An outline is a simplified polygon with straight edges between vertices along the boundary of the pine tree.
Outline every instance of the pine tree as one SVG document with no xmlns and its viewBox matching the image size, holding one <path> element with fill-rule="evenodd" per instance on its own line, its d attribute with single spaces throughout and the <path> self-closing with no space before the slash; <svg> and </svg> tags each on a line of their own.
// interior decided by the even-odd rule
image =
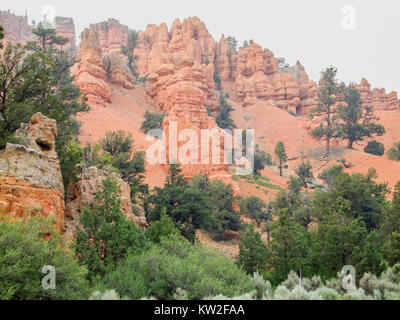
<svg viewBox="0 0 400 320">
<path fill-rule="evenodd" d="M 368 106 L 364 106 L 359 91 L 351 86 L 350 86 L 345 89 L 344 96 L 344 101 L 347 105 L 342 105 L 338 107 L 337 116 L 340 122 L 337 126 L 337 137 L 348 141 L 348 148 L 352 149 L 355 142 L 363 141 L 366 138 L 370 138 L 375 135 L 382 136 L 385 132 L 385 128 L 376 122 L 380 119 L 375 116 L 373 108 Z"/>
<path fill-rule="evenodd" d="M 242 236 L 241 241 L 239 245 L 239 254 L 236 259 L 237 265 L 241 267 L 247 274 L 252 275 L 257 272 L 262 272 L 266 269 L 267 257 L 267 249 L 264 243 L 261 238 L 261 234 L 253 229 L 255 228 L 251 224 Z"/>
<path fill-rule="evenodd" d="M 0 24 L 0 41 L 4 38 L 4 29 Z M 1 42 L 0 43 L 0 49 L 2 49 L 3 45 Z"/>
<path fill-rule="evenodd" d="M 300 268 L 305 274 L 308 263 L 308 257 L 310 241 L 307 229 L 302 226 L 297 222 L 295 220 L 287 209 L 282 209 L 278 211 L 278 219 L 270 225 L 271 233 L 271 242 L 268 243 L 268 261 L 269 266 L 272 270 L 273 279 L 275 282 L 285 280 L 290 271 L 298 271 Z"/>
<path fill-rule="evenodd" d="M 250 196 L 242 200 L 241 205 L 241 213 L 246 214 L 257 222 L 258 228 L 260 228 L 263 221 L 268 221 L 272 219 L 272 218 L 267 208 L 267 204 L 258 197 L 254 196 Z"/>
<path fill-rule="evenodd" d="M 276 146 L 275 151 L 275 155 L 277 156 L 279 164 L 278 166 L 280 171 L 280 175 L 282 178 L 283 174 L 283 168 L 284 168 L 288 167 L 284 164 L 286 163 L 288 159 L 286 153 L 285 147 L 283 143 L 284 142 L 279 141 Z"/>
<path fill-rule="evenodd" d="M 121 208 L 121 201 L 116 181 L 107 178 L 103 182 L 103 190 L 98 191 L 92 206 L 85 205 L 80 221 L 80 226 L 77 227 L 76 250 L 81 264 L 86 265 L 89 270 L 89 279 L 93 280 L 98 276 L 104 276 L 108 271 L 112 270 L 130 253 L 137 253 L 146 248 L 146 244 L 144 235 L 134 221 L 128 221 L 123 214 Z"/>
<path fill-rule="evenodd" d="M 297 167 L 295 171 L 298 176 L 301 180 L 303 184 L 304 187 L 307 188 L 310 181 L 314 178 L 312 170 L 312 166 L 309 160 L 308 162 L 303 162 Z"/>
<path fill-rule="evenodd" d="M 319 127 L 315 128 L 311 133 L 312 136 L 318 139 L 322 139 L 326 140 L 327 157 L 330 153 L 330 143 L 331 139 L 335 137 L 336 120 L 336 116 L 334 114 L 334 108 L 336 103 L 337 103 L 342 90 L 343 90 L 343 85 L 339 85 L 338 81 L 336 77 L 337 73 L 337 69 L 334 67 L 330 67 L 322 72 L 320 83 L 319 92 L 319 104 L 313 111 L 313 113 L 317 113 L 324 117 L 322 122 Z"/>
<path fill-rule="evenodd" d="M 127 46 L 123 45 L 121 48 L 121 53 L 127 57 L 128 59 L 128 66 L 134 78 L 138 77 L 137 67 L 135 64 L 139 57 L 138 56 L 134 54 L 134 49 L 136 48 L 138 39 L 138 33 L 134 30 L 129 30 L 128 35 L 127 42 Z"/>
<path fill-rule="evenodd" d="M 230 106 L 226 100 L 225 96 L 221 94 L 219 100 L 219 105 L 217 108 L 217 114 L 216 121 L 219 127 L 223 129 L 226 129 L 231 130 L 235 128 L 236 128 L 236 126 L 231 118 L 231 112 L 234 111 L 234 107 L 233 109 L 231 105 Z"/>
</svg>

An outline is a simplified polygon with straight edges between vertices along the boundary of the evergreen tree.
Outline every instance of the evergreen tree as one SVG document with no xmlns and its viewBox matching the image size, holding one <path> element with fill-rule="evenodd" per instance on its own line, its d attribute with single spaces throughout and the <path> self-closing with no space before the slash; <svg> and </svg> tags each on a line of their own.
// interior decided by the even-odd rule
<svg viewBox="0 0 400 320">
<path fill-rule="evenodd" d="M 85 205 L 80 221 L 80 226 L 77 227 L 76 250 L 81 264 L 87 266 L 89 271 L 89 279 L 93 280 L 98 276 L 103 276 L 108 272 L 112 270 L 125 258 L 128 253 L 135 254 L 146 249 L 146 243 L 144 235 L 134 221 L 128 221 L 122 212 L 121 207 L 121 201 L 118 190 L 117 183 L 108 178 L 103 181 L 103 190 L 98 191 L 92 206 Z"/>
<path fill-rule="evenodd" d="M 286 163 L 288 159 L 286 154 L 286 150 L 284 145 L 283 142 L 279 141 L 276 146 L 275 151 L 275 155 L 277 156 L 278 162 L 279 163 L 278 167 L 280 171 L 280 175 L 282 178 L 283 174 L 283 168 L 284 168 L 288 167 L 284 164 Z"/>
<path fill-rule="evenodd" d="M 217 69 L 215 69 L 214 74 L 214 81 L 216 86 L 216 90 L 220 90 L 221 89 L 221 85 L 222 81 L 219 73 Z"/>
<path fill-rule="evenodd" d="M 239 254 L 236 259 L 237 265 L 241 267 L 247 274 L 252 275 L 257 272 L 261 272 L 265 271 L 266 267 L 267 259 L 267 250 L 265 245 L 261 238 L 261 234 L 259 232 L 255 231 L 253 226 L 249 225 L 247 229 L 242 236 L 241 241 L 239 245 Z"/>
<path fill-rule="evenodd" d="M 216 121 L 219 127 L 223 129 L 226 129 L 231 130 L 235 128 L 236 128 L 236 126 L 231 118 L 231 112 L 234 111 L 234 110 L 231 105 L 228 104 L 224 95 L 221 94 L 219 100 L 219 105 L 217 108 L 217 114 Z"/>
<path fill-rule="evenodd" d="M 328 192 L 317 190 L 313 195 L 312 206 L 313 216 L 317 217 L 321 220 L 326 214 L 327 208 L 333 208 L 341 198 L 349 203 L 350 207 L 348 213 L 353 219 L 361 218 L 369 231 L 371 231 L 378 228 L 382 220 L 382 213 L 388 192 L 387 184 L 377 184 L 374 180 L 377 176 L 375 170 L 371 168 L 366 175 L 357 173 L 350 175 L 344 172 L 337 175 L 334 179 Z"/>
<path fill-rule="evenodd" d="M 49 81 L 51 81 L 51 90 L 48 105 L 41 103 L 38 109 L 45 115 L 56 120 L 58 125 L 58 134 L 56 142 L 56 147 L 60 163 L 65 188 L 66 192 L 70 183 L 76 179 L 75 167 L 83 160 L 76 157 L 71 157 L 65 150 L 75 145 L 79 131 L 80 123 L 75 119 L 75 115 L 79 112 L 88 111 L 89 107 L 86 104 L 87 99 L 82 94 L 79 88 L 73 84 L 75 78 L 71 75 L 70 68 L 74 65 L 75 61 L 70 54 L 63 50 L 63 46 L 70 41 L 66 38 L 57 36 L 56 31 L 51 25 L 41 22 L 34 28 L 32 32 L 35 36 L 35 41 L 29 42 L 27 46 L 30 50 L 36 52 L 38 58 L 42 60 L 42 69 L 49 70 Z M 76 161 L 72 162 L 73 158 Z"/>
<path fill-rule="evenodd" d="M 353 218 L 350 213 L 351 207 L 351 202 L 342 198 L 338 198 L 332 207 L 324 209 L 328 212 L 319 222 L 317 230 L 313 232 L 312 262 L 315 267 L 314 272 L 319 274 L 323 277 L 327 278 L 334 277 L 341 268 L 346 265 L 350 265 L 357 266 L 361 260 L 363 255 L 363 245 L 367 238 L 368 233 L 365 224 L 361 218 Z"/>
<path fill-rule="evenodd" d="M 302 182 L 304 187 L 307 188 L 310 182 L 314 177 L 313 175 L 311 163 L 308 161 L 307 162 L 303 162 L 297 167 L 295 171 L 298 176 Z"/>
<path fill-rule="evenodd" d="M 260 150 L 258 144 L 256 147 L 254 158 L 254 173 L 257 177 L 258 176 L 260 175 L 260 171 L 264 169 L 266 165 L 270 165 L 272 164 L 272 160 L 271 155 L 267 153 L 263 150 Z"/>
<path fill-rule="evenodd" d="M 348 141 L 348 148 L 352 149 L 355 142 L 363 141 L 366 138 L 370 138 L 374 135 L 382 136 L 385 132 L 385 128 L 376 122 L 380 119 L 374 115 L 373 107 L 363 106 L 359 91 L 349 85 L 344 92 L 344 100 L 347 105 L 341 105 L 338 107 L 337 116 L 340 121 L 337 127 L 337 137 Z"/>
<path fill-rule="evenodd" d="M 232 36 L 228 36 L 227 39 L 229 47 L 228 56 L 229 61 L 229 65 L 232 66 L 233 59 L 233 55 L 237 53 L 237 48 L 238 42 L 236 38 Z M 232 68 L 230 68 L 229 73 L 229 79 L 233 78 L 232 77 Z"/>
<path fill-rule="evenodd" d="M 136 67 L 135 63 L 139 58 L 138 56 L 134 54 L 134 49 L 136 48 L 138 39 L 138 33 L 134 30 L 129 30 L 128 32 L 127 45 L 123 45 L 121 48 L 121 53 L 127 57 L 128 59 L 128 66 L 134 78 L 138 77 L 137 65 Z"/>
<path fill-rule="evenodd" d="M 161 129 L 163 121 L 166 116 L 166 114 L 156 113 L 151 113 L 151 112 L 147 110 L 144 115 L 144 121 L 142 122 L 140 130 L 147 134 L 150 131 L 156 129 Z"/>
<path fill-rule="evenodd" d="M 261 223 L 264 221 L 268 221 L 272 220 L 272 218 L 268 210 L 267 205 L 267 204 L 258 197 L 254 196 L 249 196 L 251 197 L 244 198 L 241 203 L 241 210 L 242 214 L 246 214 L 252 219 L 256 220 L 259 229 L 261 227 Z"/>
<path fill-rule="evenodd" d="M 0 24 L 0 49 L 2 49 L 3 45 L 1 42 L 1 41 L 4 37 L 4 29 Z"/>
<path fill-rule="evenodd" d="M 145 168 L 144 152 L 134 152 L 132 135 L 122 131 L 117 132 L 107 132 L 105 138 L 100 141 L 100 145 L 93 150 L 93 154 L 91 156 L 95 158 L 92 161 L 92 165 L 103 167 L 103 169 L 114 171 L 118 171 L 122 177 L 129 185 L 131 189 L 131 199 L 135 203 L 137 194 L 145 189 L 143 183 Z M 98 152 L 100 151 L 99 147 L 105 152 L 99 155 Z"/>
<path fill-rule="evenodd" d="M 321 77 L 319 91 L 319 105 L 312 112 L 322 115 L 324 117 L 322 122 L 319 127 L 315 128 L 311 133 L 312 136 L 318 139 L 322 139 L 326 140 L 327 156 L 329 156 L 330 152 L 330 143 L 331 139 L 335 137 L 336 120 L 336 116 L 334 114 L 334 108 L 336 103 L 337 103 L 343 89 L 343 85 L 339 85 L 338 81 L 336 77 L 337 73 L 337 69 L 333 67 L 329 67 L 322 72 Z"/>
<path fill-rule="evenodd" d="M 159 243 L 163 237 L 176 236 L 180 234 L 178 229 L 176 228 L 174 223 L 172 219 L 167 216 L 164 212 L 163 213 L 162 211 L 160 220 L 153 222 L 151 226 L 147 228 L 145 234 L 148 239 L 154 243 Z"/>
<path fill-rule="evenodd" d="M 271 224 L 271 242 L 268 243 L 268 265 L 271 270 L 271 278 L 275 283 L 285 280 L 290 271 L 297 271 L 301 269 L 305 275 L 307 273 L 308 259 L 310 241 L 307 229 L 296 222 L 287 209 L 278 210 L 278 220 L 277 220 Z"/>
</svg>

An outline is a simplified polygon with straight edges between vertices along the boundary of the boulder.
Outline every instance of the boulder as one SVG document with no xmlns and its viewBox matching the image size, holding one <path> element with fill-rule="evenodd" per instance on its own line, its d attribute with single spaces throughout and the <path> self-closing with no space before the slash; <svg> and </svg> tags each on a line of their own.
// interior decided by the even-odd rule
<svg viewBox="0 0 400 320">
<path fill-rule="evenodd" d="M 21 128 L 15 134 L 25 145 L 7 144 L 5 150 L 0 152 L 0 198 L 1 210 L 0 214 L 8 215 L 14 218 L 25 218 L 34 215 L 53 218 L 58 228 L 61 230 L 64 224 L 64 190 L 59 161 L 55 149 L 55 139 L 57 135 L 57 128 L 56 121 L 48 118 L 39 113 L 33 116 L 28 124 L 21 124 Z"/>
</svg>

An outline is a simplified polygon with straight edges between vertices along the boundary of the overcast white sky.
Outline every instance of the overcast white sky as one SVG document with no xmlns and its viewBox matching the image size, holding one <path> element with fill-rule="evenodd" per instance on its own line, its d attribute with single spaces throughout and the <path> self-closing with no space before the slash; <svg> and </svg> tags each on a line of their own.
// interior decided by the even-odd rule
<svg viewBox="0 0 400 320">
<path fill-rule="evenodd" d="M 339 78 L 346 82 L 359 81 L 364 75 L 374 87 L 385 87 L 388 92 L 394 90 L 400 92 L 400 38 L 400 0 L 223 0 L 73 0 L 0 0 L 0 10 L 9 9 L 18 15 L 24 15 L 27 9 L 29 20 L 40 20 L 42 8 L 48 5 L 53 6 L 58 16 L 74 17 L 78 35 L 89 24 L 103 21 L 109 18 L 114 18 L 134 29 L 145 29 L 148 23 L 157 24 L 165 21 L 169 27 L 176 18 L 182 19 L 189 16 L 197 16 L 204 21 L 210 33 L 218 40 L 222 34 L 235 36 L 241 43 L 245 40 L 251 39 L 274 52 L 277 57 L 284 57 L 292 65 L 299 59 L 313 80 L 318 80 L 320 71 L 326 67 L 333 65 L 339 69 Z M 350 5 L 355 9 L 355 29 L 346 29 L 342 26 L 354 26 L 351 11 L 342 12 L 343 8 Z"/>
</svg>

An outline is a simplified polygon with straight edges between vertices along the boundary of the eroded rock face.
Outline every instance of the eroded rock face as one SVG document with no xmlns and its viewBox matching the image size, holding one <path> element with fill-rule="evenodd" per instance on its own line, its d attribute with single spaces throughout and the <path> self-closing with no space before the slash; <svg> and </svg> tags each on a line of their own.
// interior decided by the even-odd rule
<svg viewBox="0 0 400 320">
<path fill-rule="evenodd" d="M 217 101 L 214 89 L 213 71 L 214 73 L 213 65 L 202 65 L 198 63 L 194 63 L 191 58 L 181 58 L 178 64 L 162 64 L 156 69 L 155 73 L 150 75 L 148 79 L 148 86 L 147 91 L 150 96 L 154 98 L 155 102 L 161 107 L 162 111 L 168 113 L 174 106 L 178 106 L 187 112 L 186 115 L 201 128 L 208 127 L 204 123 L 208 121 L 207 111 L 205 106 L 216 107 Z"/>
<path fill-rule="evenodd" d="M 222 81 L 222 87 L 224 87 L 225 82 L 234 79 L 236 70 L 238 57 L 236 52 L 231 50 L 227 39 L 223 34 L 217 46 L 216 52 L 215 67 L 219 74 Z"/>
<path fill-rule="evenodd" d="M 121 24 L 118 20 L 114 19 L 107 19 L 109 20 L 99 23 L 95 24 L 91 24 L 89 28 L 93 30 L 97 33 L 99 43 L 102 53 L 113 53 L 120 54 L 122 45 L 126 45 L 128 32 L 128 27 Z"/>
<path fill-rule="evenodd" d="M 39 113 L 33 116 L 28 124 L 21 124 L 21 128 L 17 130 L 16 135 L 26 145 L 7 144 L 6 149 L 0 153 L 0 214 L 10 215 L 15 218 L 22 218 L 35 215 L 54 218 L 59 229 L 62 229 L 64 222 L 64 188 L 61 173 L 60 166 L 55 149 L 55 140 L 57 133 L 57 128 L 56 121 L 48 118 Z"/>
<path fill-rule="evenodd" d="M 247 48 L 241 47 L 238 54 L 237 63 L 235 84 L 234 88 L 237 101 L 242 102 L 244 106 L 249 106 L 260 100 L 268 101 L 280 108 L 298 113 L 305 113 L 305 109 L 316 104 L 315 99 L 317 95 L 317 85 L 310 81 L 303 67 L 299 62 L 286 73 L 282 73 L 278 72 L 278 59 L 275 58 L 272 52 L 250 41 L 250 44 Z"/>
<path fill-rule="evenodd" d="M 101 55 L 102 49 L 100 45 L 98 31 L 94 28 L 88 28 L 83 31 L 81 36 L 82 40 L 79 53 L 80 61 L 77 67 L 76 78 L 76 83 L 80 88 L 88 97 L 88 103 L 92 106 L 104 106 L 106 102 L 111 102 L 111 92 L 105 80 L 106 80 L 107 73 L 103 68 L 103 64 Z"/>
<path fill-rule="evenodd" d="M 103 180 L 107 178 L 115 179 L 119 188 L 119 193 L 121 200 L 122 209 L 127 218 L 133 220 L 141 227 L 145 227 L 147 223 L 144 214 L 138 210 L 139 215 L 135 215 L 132 210 L 132 205 L 130 195 L 130 188 L 128 184 L 122 180 L 119 176 L 94 167 L 82 169 L 80 180 L 73 184 L 68 191 L 68 201 L 66 206 L 65 215 L 66 222 L 65 229 L 65 233 L 69 238 L 73 238 L 76 234 L 76 228 L 79 224 L 80 218 L 82 214 L 85 204 L 89 205 L 93 204 L 97 193 L 103 189 Z"/>
<path fill-rule="evenodd" d="M 388 94 L 386 93 L 385 89 L 375 89 L 377 88 L 371 90 L 371 86 L 369 82 L 364 78 L 362 78 L 360 84 L 354 86 L 360 91 L 361 97 L 365 105 L 373 106 L 375 109 L 392 110 L 396 110 L 400 108 L 400 102 L 396 92 L 392 92 Z"/>
<path fill-rule="evenodd" d="M 134 83 L 134 78 L 125 61 L 121 57 L 121 56 L 115 53 L 111 53 L 109 54 L 103 54 L 102 58 L 103 68 L 106 72 L 108 81 L 121 87 L 128 89 L 134 89 L 133 81 Z"/>
<path fill-rule="evenodd" d="M 0 23 L 3 27 L 5 32 L 3 41 L 6 42 L 16 43 L 21 42 L 19 43 L 25 44 L 33 39 L 32 31 L 32 27 L 29 25 L 27 17 L 19 16 L 12 13 L 8 10 L 9 11 L 0 11 Z"/>
</svg>

